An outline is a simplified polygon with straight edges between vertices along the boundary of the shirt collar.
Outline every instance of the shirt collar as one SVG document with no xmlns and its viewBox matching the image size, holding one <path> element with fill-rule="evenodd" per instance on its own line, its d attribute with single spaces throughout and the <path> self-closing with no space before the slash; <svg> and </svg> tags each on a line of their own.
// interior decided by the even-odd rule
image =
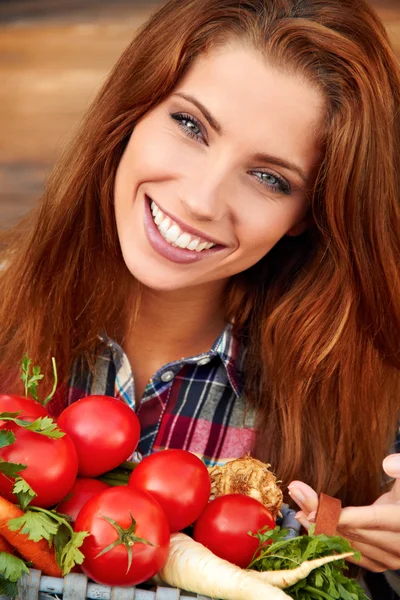
<svg viewBox="0 0 400 600">
<path fill-rule="evenodd" d="M 244 362 L 246 351 L 245 347 L 234 337 L 231 323 L 225 325 L 221 333 L 215 341 L 210 350 L 200 354 L 175 361 L 165 366 L 169 368 L 179 368 L 182 363 L 187 363 L 191 364 L 195 363 L 200 364 L 203 359 L 210 359 L 218 355 L 226 370 L 227 376 L 233 390 L 239 398 L 243 392 L 243 376 Z M 111 350 L 118 371 L 120 365 L 129 365 L 128 358 L 120 345 L 109 337 L 104 331 L 99 336 L 100 340 Z"/>
</svg>

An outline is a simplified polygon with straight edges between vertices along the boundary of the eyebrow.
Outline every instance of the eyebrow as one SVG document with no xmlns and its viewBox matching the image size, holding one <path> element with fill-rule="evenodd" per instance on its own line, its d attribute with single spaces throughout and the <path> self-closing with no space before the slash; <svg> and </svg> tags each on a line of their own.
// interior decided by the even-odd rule
<svg viewBox="0 0 400 600">
<path fill-rule="evenodd" d="M 181 92 L 176 92 L 173 96 L 178 96 L 182 98 L 196 106 L 200 111 L 206 119 L 210 125 L 219 135 L 223 135 L 223 128 L 221 124 L 216 120 L 202 103 L 192 96 Z"/>
<path fill-rule="evenodd" d="M 307 184 L 308 178 L 304 171 L 296 164 L 281 158 L 262 153 L 257 153 L 252 156 L 252 161 L 276 165 L 296 173 L 300 177 L 304 184 Z M 202 103 L 191 95 L 180 92 L 176 92 L 173 96 L 178 96 L 191 103 L 198 108 L 214 131 L 220 135 L 224 134 L 224 130 L 221 124 L 216 120 Z"/>
<path fill-rule="evenodd" d="M 289 170 L 296 173 L 302 180 L 304 184 L 307 184 L 308 178 L 304 171 L 296 164 L 281 158 L 266 154 L 261 153 L 257 153 L 252 156 L 252 160 L 256 162 L 261 162 L 275 165 Z"/>
</svg>

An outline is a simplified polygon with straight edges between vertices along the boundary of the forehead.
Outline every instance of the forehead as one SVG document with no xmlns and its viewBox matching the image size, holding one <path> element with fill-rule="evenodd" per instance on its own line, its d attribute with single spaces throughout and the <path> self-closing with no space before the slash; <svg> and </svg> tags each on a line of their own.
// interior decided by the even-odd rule
<svg viewBox="0 0 400 600">
<path fill-rule="evenodd" d="M 221 124 L 226 134 L 238 138 L 245 149 L 249 144 L 253 151 L 285 153 L 305 166 L 304 157 L 316 144 L 324 115 L 325 101 L 317 87 L 300 75 L 271 65 L 262 54 L 251 47 L 239 42 L 232 42 L 223 46 L 214 48 L 197 59 L 176 90 L 195 96 Z"/>
</svg>

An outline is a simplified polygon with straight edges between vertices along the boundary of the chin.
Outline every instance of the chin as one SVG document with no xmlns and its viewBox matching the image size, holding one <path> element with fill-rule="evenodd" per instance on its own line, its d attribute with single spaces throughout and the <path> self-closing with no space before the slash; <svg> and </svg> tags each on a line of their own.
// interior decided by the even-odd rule
<svg viewBox="0 0 400 600">
<path fill-rule="evenodd" d="M 136 280 L 148 288 L 159 291 L 172 291 L 188 287 L 194 284 L 193 282 L 189 281 L 187 276 L 183 277 L 178 274 L 175 275 L 167 272 L 167 270 L 159 266 L 155 267 L 147 263 L 147 261 L 125 260 L 125 263 L 129 271 Z"/>
</svg>

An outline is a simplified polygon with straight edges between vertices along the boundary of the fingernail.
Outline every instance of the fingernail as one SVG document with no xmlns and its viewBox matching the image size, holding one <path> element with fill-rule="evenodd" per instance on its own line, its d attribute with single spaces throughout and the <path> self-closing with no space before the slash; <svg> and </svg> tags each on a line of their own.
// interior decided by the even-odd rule
<svg viewBox="0 0 400 600">
<path fill-rule="evenodd" d="M 312 511 L 308 516 L 307 518 L 309 522 L 314 523 L 315 523 L 316 517 L 316 511 Z"/>
<path fill-rule="evenodd" d="M 385 458 L 383 462 L 383 468 L 387 474 L 391 477 L 396 479 L 400 478 L 400 454 L 394 454 Z"/>
<path fill-rule="evenodd" d="M 289 488 L 289 494 L 296 504 L 302 508 L 306 500 L 306 499 L 302 492 L 297 488 Z"/>
</svg>

